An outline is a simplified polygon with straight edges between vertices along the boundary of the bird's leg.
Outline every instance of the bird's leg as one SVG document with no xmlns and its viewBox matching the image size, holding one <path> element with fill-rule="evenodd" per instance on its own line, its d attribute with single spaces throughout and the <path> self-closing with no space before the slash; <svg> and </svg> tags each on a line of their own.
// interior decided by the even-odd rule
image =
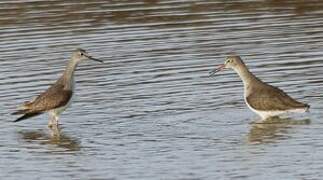
<svg viewBox="0 0 323 180">
<path fill-rule="evenodd" d="M 49 115 L 50 119 L 49 117 L 48 127 L 50 127 L 50 128 L 54 126 L 58 126 L 58 116 L 54 113 L 56 112 L 49 112 Z"/>
<path fill-rule="evenodd" d="M 59 140 L 60 136 L 60 128 L 57 126 L 53 126 L 51 127 L 50 128 L 50 133 L 51 137 L 57 140 Z"/>
<path fill-rule="evenodd" d="M 53 127 L 54 123 L 54 117 L 51 115 L 50 114 L 48 125 L 48 127 L 51 127 L 49 128 Z"/>
<path fill-rule="evenodd" d="M 59 119 L 58 115 L 55 114 L 54 118 L 55 122 L 55 125 L 58 126 L 58 123 Z"/>
</svg>

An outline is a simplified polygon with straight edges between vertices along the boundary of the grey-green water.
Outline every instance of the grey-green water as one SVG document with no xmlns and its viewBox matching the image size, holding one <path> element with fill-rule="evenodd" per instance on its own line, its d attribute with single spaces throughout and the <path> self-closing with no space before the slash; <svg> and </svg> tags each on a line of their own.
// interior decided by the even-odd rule
<svg viewBox="0 0 323 180">
<path fill-rule="evenodd" d="M 174 0 L 74 1 L 57 0 L 49 1 L 7 1 L 0 1 L 0 113 L 1 117 L 0 132 L 0 179 L 150 179 L 292 179 L 321 179 L 323 175 L 323 57 L 323 1 L 275 1 L 271 0 L 239 1 Z M 279 87 L 301 101 L 311 104 L 311 113 L 294 115 L 287 119 L 280 119 L 262 124 L 252 124 L 257 118 L 244 103 L 242 95 L 242 84 L 236 74 L 231 71 L 224 72 L 213 78 L 208 77 L 208 71 L 224 61 L 224 57 L 231 52 L 241 55 L 252 71 L 263 80 Z M 77 47 L 84 48 L 95 57 L 103 59 L 106 64 L 88 62 L 81 64 L 76 74 L 77 85 L 74 103 L 61 117 L 60 136 L 54 136 L 47 128 L 47 115 L 41 116 L 18 123 L 11 123 L 16 117 L 10 115 L 18 104 L 27 100 L 44 90 L 59 76 L 72 52 Z"/>
</svg>

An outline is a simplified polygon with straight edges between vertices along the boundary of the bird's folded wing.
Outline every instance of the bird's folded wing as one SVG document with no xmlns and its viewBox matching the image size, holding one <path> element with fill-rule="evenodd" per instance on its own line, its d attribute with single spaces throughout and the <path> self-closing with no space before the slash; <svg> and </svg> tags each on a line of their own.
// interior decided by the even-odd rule
<svg viewBox="0 0 323 180">
<path fill-rule="evenodd" d="M 29 110 L 31 112 L 41 112 L 46 111 L 57 108 L 63 106 L 65 106 L 69 101 L 72 96 L 72 91 L 68 90 L 65 90 L 63 85 L 57 84 L 48 89 L 48 90 L 38 96 L 32 103 Z"/>
<path fill-rule="evenodd" d="M 267 87 L 257 89 L 252 93 L 246 97 L 246 99 L 249 105 L 253 108 L 257 110 L 276 111 L 282 111 L 306 107 L 306 105 L 297 101 L 293 99 L 281 90 L 275 87 L 271 86 L 267 86 Z"/>
</svg>

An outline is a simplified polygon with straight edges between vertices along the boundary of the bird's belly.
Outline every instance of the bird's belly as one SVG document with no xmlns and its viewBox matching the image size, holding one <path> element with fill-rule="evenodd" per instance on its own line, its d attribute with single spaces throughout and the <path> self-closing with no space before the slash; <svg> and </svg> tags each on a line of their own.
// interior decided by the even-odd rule
<svg viewBox="0 0 323 180">
<path fill-rule="evenodd" d="M 286 111 L 254 111 L 264 119 L 268 119 L 266 118 L 277 116 L 288 112 Z"/>
</svg>

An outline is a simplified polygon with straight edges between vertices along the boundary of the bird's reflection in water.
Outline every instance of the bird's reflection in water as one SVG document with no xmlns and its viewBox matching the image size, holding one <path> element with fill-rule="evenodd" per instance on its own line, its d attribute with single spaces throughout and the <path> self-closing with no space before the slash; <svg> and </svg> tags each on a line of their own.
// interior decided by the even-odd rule
<svg viewBox="0 0 323 180">
<path fill-rule="evenodd" d="M 22 135 L 22 139 L 27 142 L 35 143 L 36 142 L 42 145 L 53 145 L 58 148 L 55 148 L 55 151 L 78 151 L 81 149 L 80 142 L 76 139 L 69 136 L 63 133 L 59 127 L 53 127 L 48 129 L 49 132 L 44 131 L 46 130 L 21 131 L 18 133 Z"/>
<path fill-rule="evenodd" d="M 273 118 L 270 118 L 260 122 L 256 122 L 252 123 L 252 126 L 249 133 L 248 134 L 248 141 L 250 144 L 254 144 L 271 143 L 276 141 L 280 139 L 284 139 L 288 138 L 287 133 L 288 135 L 288 129 L 292 128 L 298 125 L 306 125 L 310 124 L 311 121 L 309 119 L 297 120 L 290 118 L 271 117 Z"/>
</svg>

